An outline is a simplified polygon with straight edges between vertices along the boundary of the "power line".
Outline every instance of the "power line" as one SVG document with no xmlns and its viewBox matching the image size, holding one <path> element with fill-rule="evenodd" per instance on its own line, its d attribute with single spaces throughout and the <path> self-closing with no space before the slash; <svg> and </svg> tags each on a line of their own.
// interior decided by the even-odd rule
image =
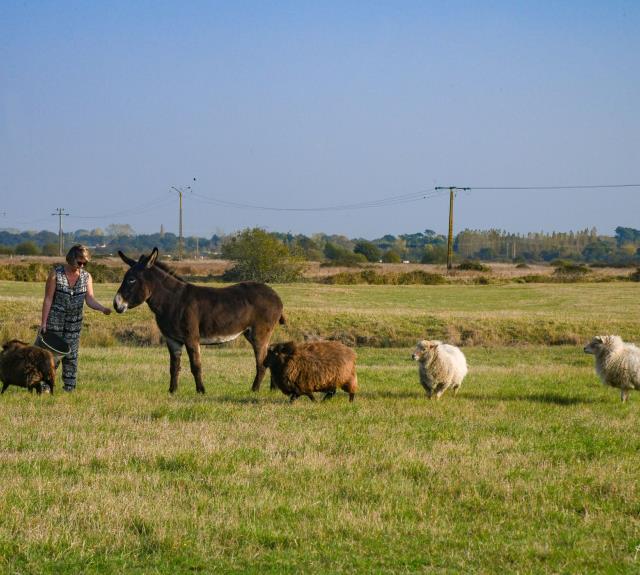
<svg viewBox="0 0 640 575">
<path fill-rule="evenodd" d="M 243 209 L 286 212 L 313 212 L 355 210 L 389 206 L 402 204 L 427 199 L 441 195 L 439 191 L 422 191 L 412 193 L 387 197 L 376 200 L 348 204 L 344 204 L 310 207 L 287 207 L 269 206 L 228 201 L 213 197 L 207 196 L 193 192 L 193 197 L 202 202 L 238 209 Z"/>
<path fill-rule="evenodd" d="M 498 191 L 521 190 L 529 190 L 533 191 L 538 190 L 552 190 L 575 189 L 605 189 L 628 188 L 639 188 L 640 184 L 601 184 L 597 185 L 576 185 L 554 186 L 470 186 L 456 189 L 471 190 L 494 190 Z M 449 189 L 444 187 L 437 187 L 434 189 Z"/>
<path fill-rule="evenodd" d="M 129 215 L 138 215 L 168 204 L 173 202 L 173 199 L 166 194 L 161 195 L 143 204 L 124 210 L 103 215 L 89 215 L 71 216 L 77 219 L 103 219 L 126 216 Z"/>
</svg>

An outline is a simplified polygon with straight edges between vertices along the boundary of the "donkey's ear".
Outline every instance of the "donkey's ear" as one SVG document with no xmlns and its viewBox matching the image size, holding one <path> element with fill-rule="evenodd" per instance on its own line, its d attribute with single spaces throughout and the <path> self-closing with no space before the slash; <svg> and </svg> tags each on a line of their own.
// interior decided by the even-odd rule
<svg viewBox="0 0 640 575">
<path fill-rule="evenodd" d="M 155 263 L 158 256 L 158 251 L 157 247 L 154 247 L 146 263 L 146 268 L 148 268 L 152 267 Z"/>
<path fill-rule="evenodd" d="M 118 254 L 123 261 L 128 265 L 131 267 L 136 264 L 136 261 L 132 259 L 127 256 L 121 251 L 119 249 Z"/>
</svg>

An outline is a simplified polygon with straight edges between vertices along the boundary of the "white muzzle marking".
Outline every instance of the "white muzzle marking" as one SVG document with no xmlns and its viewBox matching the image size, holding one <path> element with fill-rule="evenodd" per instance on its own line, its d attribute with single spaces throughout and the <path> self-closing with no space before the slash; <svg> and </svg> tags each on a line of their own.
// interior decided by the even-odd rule
<svg viewBox="0 0 640 575">
<path fill-rule="evenodd" d="M 117 293 L 114 299 L 114 306 L 117 312 L 120 313 L 124 313 L 128 308 L 128 303 L 124 300 L 120 294 L 121 293 Z"/>
</svg>

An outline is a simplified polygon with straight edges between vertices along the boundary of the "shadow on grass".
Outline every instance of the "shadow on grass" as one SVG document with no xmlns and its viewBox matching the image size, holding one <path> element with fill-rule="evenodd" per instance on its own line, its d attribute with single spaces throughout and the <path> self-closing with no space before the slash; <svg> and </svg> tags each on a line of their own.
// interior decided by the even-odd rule
<svg viewBox="0 0 640 575">
<path fill-rule="evenodd" d="M 554 393 L 545 393 L 525 395 L 502 395 L 494 393 L 486 394 L 476 394 L 472 393 L 462 394 L 461 392 L 460 397 L 465 399 L 478 400 L 507 401 L 523 401 L 564 406 L 584 404 L 595 404 L 606 403 L 606 399 L 600 398 L 571 396 Z"/>
<path fill-rule="evenodd" d="M 259 395 L 255 394 L 246 396 L 225 395 L 212 397 L 214 402 L 238 404 L 241 405 L 275 404 L 285 403 L 288 402 L 288 398 L 282 394 L 274 394 L 276 393 L 268 395 Z"/>
</svg>

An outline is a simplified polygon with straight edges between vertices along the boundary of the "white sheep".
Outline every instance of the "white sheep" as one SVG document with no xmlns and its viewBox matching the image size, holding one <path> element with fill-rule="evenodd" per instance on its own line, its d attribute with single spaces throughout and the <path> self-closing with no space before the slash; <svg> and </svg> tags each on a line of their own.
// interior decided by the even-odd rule
<svg viewBox="0 0 640 575">
<path fill-rule="evenodd" d="M 455 395 L 468 371 L 466 359 L 461 350 L 455 346 L 447 344 L 437 340 L 420 340 L 417 345 L 412 355 L 413 359 L 419 362 L 419 371 L 420 381 L 430 399 L 435 391 L 436 399 L 439 399 L 446 389 L 452 387 Z"/>
<path fill-rule="evenodd" d="M 613 335 L 595 336 L 591 342 L 584 347 L 584 353 L 594 354 L 596 371 L 603 384 L 621 389 L 621 401 L 626 402 L 630 389 L 640 389 L 640 349 L 632 344 L 626 344 L 619 336 Z"/>
</svg>

